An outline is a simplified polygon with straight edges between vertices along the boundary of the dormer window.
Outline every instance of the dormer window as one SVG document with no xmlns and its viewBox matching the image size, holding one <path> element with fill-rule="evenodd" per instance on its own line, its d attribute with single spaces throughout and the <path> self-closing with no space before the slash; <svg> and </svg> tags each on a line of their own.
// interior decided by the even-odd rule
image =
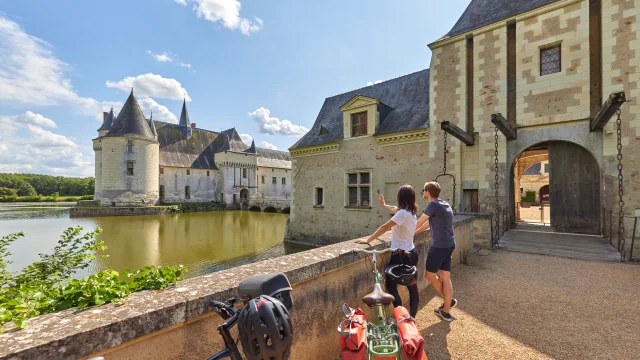
<svg viewBox="0 0 640 360">
<path fill-rule="evenodd" d="M 357 113 L 351 115 L 351 137 L 355 137 L 360 136 L 367 135 L 367 111 L 363 112 Z"/>
</svg>

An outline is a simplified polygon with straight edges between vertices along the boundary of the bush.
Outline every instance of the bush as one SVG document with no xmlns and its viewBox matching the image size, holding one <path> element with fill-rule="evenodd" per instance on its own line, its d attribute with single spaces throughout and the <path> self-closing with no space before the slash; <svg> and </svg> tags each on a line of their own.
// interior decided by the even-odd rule
<svg viewBox="0 0 640 360">
<path fill-rule="evenodd" d="M 79 198 L 79 200 L 94 200 L 94 195 L 84 195 Z"/>
<path fill-rule="evenodd" d="M 0 187 L 0 197 L 13 197 L 17 196 L 17 191 L 14 189 L 12 189 L 4 187 Z"/>
<path fill-rule="evenodd" d="M 521 198 L 521 202 L 536 202 L 536 192 L 534 191 L 526 191 L 525 194 L 525 196 Z"/>
<path fill-rule="evenodd" d="M 148 266 L 133 273 L 127 270 L 123 280 L 118 272 L 113 270 L 104 270 L 94 274 L 80 278 L 71 278 L 79 270 L 86 269 L 96 257 L 107 257 L 103 255 L 94 255 L 99 251 L 106 251 L 106 245 L 96 237 L 101 233 L 101 228 L 82 234 L 83 227 L 71 227 L 64 232 L 51 254 L 39 254 L 40 259 L 16 274 L 7 271 L 7 265 L 11 263 L 7 258 L 12 254 L 7 250 L 11 244 L 24 236 L 24 233 L 11 234 L 0 239 L 0 325 L 10 322 L 23 329 L 25 319 L 43 314 L 71 308 L 83 308 L 89 306 L 122 301 L 132 292 L 144 290 L 159 290 L 175 284 L 186 270 L 181 266 L 176 267 L 172 266 L 162 267 Z"/>
</svg>

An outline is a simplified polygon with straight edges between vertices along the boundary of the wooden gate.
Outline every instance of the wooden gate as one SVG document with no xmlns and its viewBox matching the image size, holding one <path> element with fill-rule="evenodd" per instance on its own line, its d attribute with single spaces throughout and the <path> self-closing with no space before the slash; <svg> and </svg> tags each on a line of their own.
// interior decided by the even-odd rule
<svg viewBox="0 0 640 360">
<path fill-rule="evenodd" d="M 565 142 L 549 142 L 550 184 L 551 226 L 557 231 L 576 233 L 600 234 L 600 173 L 598 164 L 592 155 L 586 150 L 579 146 Z"/>
</svg>

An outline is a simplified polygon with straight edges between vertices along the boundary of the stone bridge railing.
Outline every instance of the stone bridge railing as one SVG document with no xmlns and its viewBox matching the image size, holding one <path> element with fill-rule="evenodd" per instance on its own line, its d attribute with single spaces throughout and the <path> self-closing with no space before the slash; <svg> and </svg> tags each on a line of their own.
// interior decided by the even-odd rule
<svg viewBox="0 0 640 360">
<path fill-rule="evenodd" d="M 294 307 L 291 312 L 295 335 L 290 359 L 333 359 L 338 357 L 339 337 L 336 328 L 343 317 L 340 307 L 345 301 L 353 307 L 362 307 L 361 297 L 370 291 L 373 278 L 362 256 L 354 256 L 349 251 L 356 247 L 365 247 L 350 240 L 339 243 L 181 281 L 176 286 L 160 292 L 148 291 L 132 294 L 123 305 L 109 304 L 78 311 L 73 309 L 44 315 L 28 320 L 26 329 L 0 334 L 0 360 L 55 359 L 78 359 L 101 355 L 108 359 L 206 359 L 224 346 L 215 328 L 223 321 L 207 305 L 212 299 L 223 301 L 232 296 L 237 296 L 237 286 L 244 279 L 254 274 L 278 272 L 285 273 L 293 285 Z M 476 237 L 487 225 L 486 219 L 477 219 L 472 216 L 456 216 L 454 228 L 457 246 L 452 263 L 457 264 L 467 256 Z M 426 232 L 415 239 L 420 264 L 424 264 L 431 236 Z M 419 289 L 423 289 L 428 285 L 423 278 L 424 266 L 419 267 Z M 378 248 L 389 246 L 389 233 L 383 239 L 385 243 L 372 243 Z M 371 317 L 369 309 L 365 307 L 365 312 Z M 401 295 L 407 299 L 406 291 Z"/>
</svg>

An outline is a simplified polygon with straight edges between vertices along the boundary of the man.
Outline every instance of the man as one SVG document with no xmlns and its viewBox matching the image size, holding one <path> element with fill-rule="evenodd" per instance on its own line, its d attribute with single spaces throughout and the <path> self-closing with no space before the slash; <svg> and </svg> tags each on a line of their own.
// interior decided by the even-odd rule
<svg viewBox="0 0 640 360">
<path fill-rule="evenodd" d="M 429 202 L 423 213 L 417 222 L 415 235 L 419 234 L 431 228 L 431 245 L 427 256 L 425 277 L 432 285 L 444 300 L 443 305 L 433 311 L 442 319 L 451 323 L 453 319 L 449 313 L 451 308 L 457 305 L 457 300 L 452 298 L 453 290 L 450 274 L 451 262 L 452 255 L 455 248 L 455 242 L 453 228 L 453 214 L 451 206 L 446 202 L 438 198 L 441 191 L 440 185 L 436 182 L 427 182 L 423 189 L 423 195 Z M 439 272 L 439 277 L 435 274 Z"/>
</svg>

